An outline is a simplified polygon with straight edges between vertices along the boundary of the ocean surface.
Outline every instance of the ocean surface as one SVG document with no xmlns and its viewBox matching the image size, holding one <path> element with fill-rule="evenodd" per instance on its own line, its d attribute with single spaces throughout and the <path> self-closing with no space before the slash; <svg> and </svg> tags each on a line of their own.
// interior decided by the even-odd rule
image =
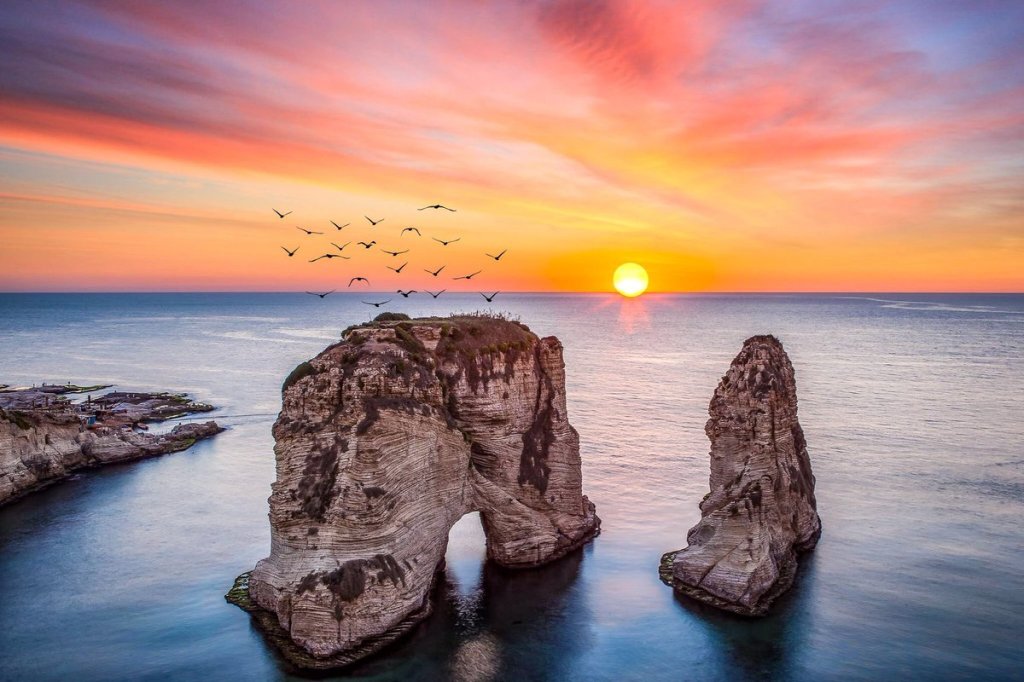
<svg viewBox="0 0 1024 682">
<path fill-rule="evenodd" d="M 580 433 L 585 492 L 597 505 L 604 532 L 588 547 L 546 568 L 514 573 L 486 564 L 479 518 L 470 514 L 452 529 L 436 612 L 413 636 L 344 676 L 356 680 L 792 680 L 1024 679 L 1024 295 L 650 295 L 631 301 L 608 295 L 500 295 L 491 306 L 474 294 L 393 302 L 390 309 L 420 315 L 492 309 L 510 312 L 542 335 L 557 335 L 565 345 L 569 418 Z M 294 677 L 242 612 L 222 599 L 234 578 L 269 553 L 267 499 L 274 472 L 271 431 L 285 374 L 338 338 L 341 330 L 378 312 L 346 294 L 320 299 L 300 294 L 0 295 L 0 383 L 113 383 L 119 388 L 181 390 L 220 407 L 214 416 L 230 430 L 183 453 L 85 473 L 0 509 L 0 680 L 280 680 Z M 767 618 L 747 621 L 678 599 L 656 574 L 661 553 L 682 547 L 708 486 L 708 442 L 703 430 L 711 393 L 745 338 L 762 332 L 780 336 L 796 368 L 800 415 L 812 460 L 823 531 L 817 550 L 804 558 L 796 585 Z"/>
</svg>

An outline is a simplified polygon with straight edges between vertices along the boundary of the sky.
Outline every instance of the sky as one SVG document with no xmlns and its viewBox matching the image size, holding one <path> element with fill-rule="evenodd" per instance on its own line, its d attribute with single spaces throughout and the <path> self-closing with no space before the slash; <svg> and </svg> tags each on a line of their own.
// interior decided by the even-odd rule
<svg viewBox="0 0 1024 682">
<path fill-rule="evenodd" d="M 61 2 L 5 0 L 0 27 L 0 291 L 270 291 L 344 288 L 351 276 L 367 276 L 374 290 L 608 291 L 615 266 L 633 260 L 649 270 L 653 291 L 1024 291 L 1024 2 L 979 0 L 626 2 L 615 0 L 483 2 Z M 352 259 L 308 260 L 337 247 Z M 457 212 L 417 208 L 440 202 Z M 472 282 L 450 278 L 482 269 Z M 446 265 L 443 277 L 422 272 Z M 400 275 L 385 268 L 410 263 Z M 460 241 L 444 247 L 430 237 Z M 301 248 L 291 259 L 280 247 Z M 500 262 L 485 257 L 509 249 Z M 297 227 L 326 233 L 307 237 Z M 410 251 L 394 258 L 382 249 Z M 372 228 L 364 216 L 385 221 Z"/>
</svg>

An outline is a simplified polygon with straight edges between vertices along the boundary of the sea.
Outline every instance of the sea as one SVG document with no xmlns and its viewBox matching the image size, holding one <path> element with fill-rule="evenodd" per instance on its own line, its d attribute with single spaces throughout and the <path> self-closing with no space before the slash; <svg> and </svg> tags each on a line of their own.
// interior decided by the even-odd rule
<svg viewBox="0 0 1024 682">
<path fill-rule="evenodd" d="M 603 533 L 580 551 L 541 569 L 508 571 L 487 563 L 479 517 L 468 514 L 451 531 L 435 612 L 413 634 L 385 652 L 335 677 L 360 680 L 1024 680 L 1024 296 L 943 294 L 647 295 L 631 300 L 604 294 L 500 294 L 490 305 L 475 293 L 393 300 L 385 309 L 420 316 L 483 311 L 504 312 L 564 344 L 569 418 L 580 434 L 584 491 L 596 504 Z M 337 340 L 342 329 L 381 313 L 345 292 L 320 299 L 300 293 L 177 293 L 169 294 L 0 294 L 0 384 L 108 383 L 122 389 L 182 391 L 218 407 L 213 416 L 229 430 L 182 453 L 89 471 L 0 508 L 0 680 L 303 680 L 279 657 L 244 613 L 223 600 L 234 579 L 269 553 L 268 495 L 275 474 L 271 426 L 279 409 L 282 380 L 294 366 Z M 812 463 L 823 532 L 816 550 L 804 556 L 795 586 L 764 619 L 743 619 L 676 597 L 657 577 L 661 554 L 682 547 L 708 486 L 707 406 L 714 388 L 747 337 L 768 332 L 780 337 L 795 367 L 801 419 Z"/>
</svg>

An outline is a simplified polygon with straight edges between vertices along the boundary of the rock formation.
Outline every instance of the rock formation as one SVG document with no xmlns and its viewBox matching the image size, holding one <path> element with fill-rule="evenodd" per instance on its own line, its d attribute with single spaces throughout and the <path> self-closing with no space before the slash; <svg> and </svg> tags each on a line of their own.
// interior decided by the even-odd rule
<svg viewBox="0 0 1024 682">
<path fill-rule="evenodd" d="M 705 430 L 711 442 L 710 492 L 700 504 L 702 519 L 687 534 L 687 548 L 666 554 L 662 560 L 662 579 L 681 593 L 717 607 L 744 615 L 764 615 L 774 599 L 792 585 L 797 567 L 797 554 L 814 548 L 821 531 L 814 493 L 815 483 L 802 430 L 797 418 L 797 399 L 793 367 L 780 342 L 774 336 L 757 336 L 747 339 L 714 393 Z"/>
<path fill-rule="evenodd" d="M 83 392 L 74 386 L 44 386 L 40 388 L 0 391 L 0 505 L 65 478 L 80 469 L 118 462 L 124 462 L 186 449 L 200 439 L 214 435 L 222 430 L 215 422 L 179 424 L 166 434 L 141 433 L 135 428 L 144 428 L 145 422 L 162 421 L 175 416 L 212 410 L 211 406 L 190 401 L 184 395 L 164 393 L 110 393 L 87 402 L 71 403 L 63 394 Z"/>
<path fill-rule="evenodd" d="M 561 344 L 555 337 L 540 339 L 523 325 L 495 317 L 469 316 L 408 320 L 406 316 L 385 314 L 370 324 L 346 330 L 342 340 L 296 368 L 284 383 L 282 409 L 274 427 L 277 474 L 270 499 L 271 551 L 227 598 L 253 613 L 290 660 L 305 668 L 339 667 L 373 652 L 408 630 L 431 611 L 430 591 L 445 554 L 449 530 L 463 514 L 481 511 L 489 558 L 506 567 L 530 567 L 554 560 L 585 543 L 600 530 L 594 507 L 582 493 L 578 435 L 567 421 Z"/>
</svg>

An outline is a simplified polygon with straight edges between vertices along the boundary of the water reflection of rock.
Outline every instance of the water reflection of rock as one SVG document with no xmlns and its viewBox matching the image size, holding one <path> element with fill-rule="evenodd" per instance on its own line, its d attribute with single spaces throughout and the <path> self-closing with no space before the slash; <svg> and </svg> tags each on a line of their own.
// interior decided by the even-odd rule
<svg viewBox="0 0 1024 682">
<path fill-rule="evenodd" d="M 376 657 L 349 670 L 351 677 L 378 679 L 448 679 L 460 681 L 503 679 L 556 679 L 569 674 L 573 662 L 590 646 L 590 609 L 583 592 L 576 586 L 585 550 L 578 550 L 553 563 L 535 569 L 509 570 L 490 562 L 483 563 L 479 588 L 466 594 L 457 583 L 451 571 L 445 571 L 435 590 L 435 611 L 412 635 Z"/>
<path fill-rule="evenodd" d="M 777 599 L 769 616 L 757 618 L 746 617 L 729 613 L 677 593 L 675 597 L 676 604 L 689 615 L 705 630 L 705 635 L 716 644 L 709 649 L 721 655 L 717 662 L 720 668 L 712 677 L 716 679 L 792 679 L 800 674 L 799 654 L 807 648 L 809 635 L 813 626 L 811 621 L 816 579 L 815 553 L 809 553 L 803 557 L 799 575 L 792 589 Z"/>
</svg>

